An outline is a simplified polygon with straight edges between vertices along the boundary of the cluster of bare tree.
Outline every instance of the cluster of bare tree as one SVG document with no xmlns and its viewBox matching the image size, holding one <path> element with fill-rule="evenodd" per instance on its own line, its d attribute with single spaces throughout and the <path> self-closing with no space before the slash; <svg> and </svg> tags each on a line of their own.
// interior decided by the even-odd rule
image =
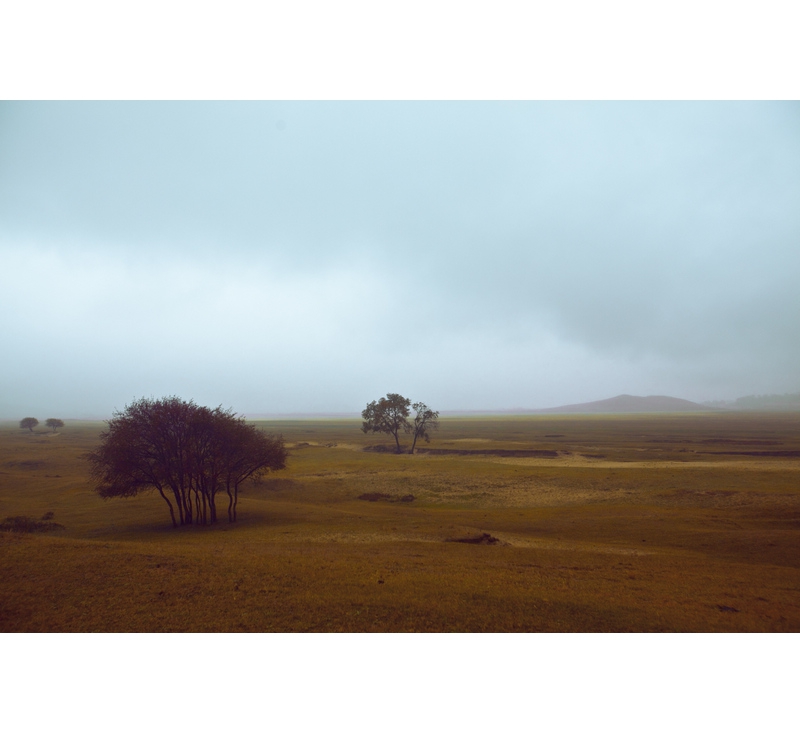
<svg viewBox="0 0 800 733">
<path fill-rule="evenodd" d="M 27 429 L 31 432 L 39 423 L 38 419 L 31 417 L 26 417 L 21 420 L 19 424 L 21 429 Z M 44 424 L 54 432 L 59 428 L 64 428 L 64 422 L 60 419 L 48 418 Z"/>
<path fill-rule="evenodd" d="M 114 415 L 101 435 L 100 445 L 87 455 L 98 493 L 103 497 L 130 497 L 149 490 L 156 490 L 168 505 L 173 526 L 188 524 L 211 524 L 217 521 L 216 499 L 223 491 L 228 498 L 228 520 L 236 521 L 239 490 L 242 483 L 270 471 L 284 468 L 287 454 L 282 437 L 265 434 L 228 410 L 207 408 L 173 397 L 156 400 L 140 399 Z"/>
<path fill-rule="evenodd" d="M 394 436 L 397 454 L 402 452 L 399 437 L 400 432 L 413 433 L 413 440 L 409 452 L 413 455 L 418 438 L 423 438 L 426 442 L 430 442 L 430 431 L 438 429 L 438 423 L 439 413 L 430 409 L 422 401 L 411 404 L 411 400 L 396 393 L 388 393 L 385 398 L 381 398 L 368 404 L 362 412 L 363 423 L 362 428 L 363 433 L 384 433 Z M 413 419 L 409 421 L 410 413 L 409 406 L 415 411 Z"/>
</svg>

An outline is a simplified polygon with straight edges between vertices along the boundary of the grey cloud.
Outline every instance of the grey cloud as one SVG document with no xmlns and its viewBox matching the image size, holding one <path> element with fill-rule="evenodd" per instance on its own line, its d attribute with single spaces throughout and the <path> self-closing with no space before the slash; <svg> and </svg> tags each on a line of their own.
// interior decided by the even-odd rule
<svg viewBox="0 0 800 733">
<path fill-rule="evenodd" d="M 6 269 L 2 324 L 10 348 L 31 350 L 43 359 L 50 343 L 70 355 L 50 399 L 80 382 L 99 408 L 113 396 L 176 387 L 218 398 L 234 397 L 240 410 L 340 409 L 403 383 L 450 408 L 534 406 L 605 397 L 607 390 L 666 392 L 697 399 L 797 389 L 800 250 L 800 105 L 793 103 L 260 103 L 0 104 L 0 255 Z M 19 410 L 44 370 L 6 362 L 3 375 L 21 397 L 2 411 Z M 23 290 L 41 293 L 22 306 Z"/>
</svg>

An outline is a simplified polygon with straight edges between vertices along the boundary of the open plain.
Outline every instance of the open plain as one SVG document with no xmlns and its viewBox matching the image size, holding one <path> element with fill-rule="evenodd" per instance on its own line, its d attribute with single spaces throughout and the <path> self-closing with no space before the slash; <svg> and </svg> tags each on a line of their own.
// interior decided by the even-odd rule
<svg viewBox="0 0 800 733">
<path fill-rule="evenodd" d="M 45 532 L 0 532 L 0 632 L 235 632 L 239 631 L 458 632 L 791 632 L 800 631 L 800 413 L 712 413 L 667 415 L 443 417 L 439 433 L 415 455 L 390 453 L 389 441 L 360 433 L 358 419 L 279 420 L 258 422 L 265 431 L 282 434 L 290 451 L 287 469 L 245 486 L 237 523 L 172 528 L 166 506 L 156 492 L 129 499 L 103 500 L 94 493 L 83 454 L 95 446 L 104 424 L 70 421 L 58 432 L 20 430 L 16 423 L 0 423 L 0 517 L 27 517 L 39 523 L 49 512 L 58 527 Z"/>
</svg>

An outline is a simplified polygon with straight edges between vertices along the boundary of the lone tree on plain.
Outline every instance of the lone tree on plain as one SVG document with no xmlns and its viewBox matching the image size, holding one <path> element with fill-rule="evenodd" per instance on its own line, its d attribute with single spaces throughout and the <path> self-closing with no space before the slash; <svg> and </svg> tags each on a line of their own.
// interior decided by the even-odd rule
<svg viewBox="0 0 800 733">
<path fill-rule="evenodd" d="M 38 419 L 31 417 L 26 417 L 21 420 L 19 424 L 21 429 L 27 429 L 31 432 L 39 423 Z"/>
<path fill-rule="evenodd" d="M 64 422 L 60 419 L 50 418 L 45 421 L 45 425 L 50 428 L 54 433 L 58 429 L 64 427 Z"/>
<path fill-rule="evenodd" d="M 223 491 L 228 495 L 228 522 L 236 521 L 239 490 L 242 483 L 270 471 L 285 469 L 287 453 L 281 436 L 267 435 L 229 410 L 207 408 L 173 397 L 157 400 L 141 398 L 115 414 L 100 437 L 100 445 L 87 455 L 93 477 L 97 483 L 96 490 L 103 498 L 135 496 L 146 491 L 157 490 L 168 506 L 173 526 L 192 524 L 214 524 L 217 520 L 216 498 Z"/>
<path fill-rule="evenodd" d="M 440 412 L 431 410 L 423 402 L 416 402 L 412 406 L 415 412 L 412 429 L 413 433 L 413 442 L 410 451 L 413 455 L 418 438 L 423 438 L 427 444 L 430 440 L 429 431 L 437 430 L 439 426 L 438 420 Z"/>
<path fill-rule="evenodd" d="M 399 440 L 399 432 L 410 432 L 412 428 L 408 421 L 410 400 L 395 393 L 387 393 L 386 398 L 381 398 L 368 404 L 362 412 L 362 417 L 364 421 L 362 425 L 362 433 L 383 433 L 392 435 L 396 441 L 396 453 L 402 452 Z"/>
</svg>

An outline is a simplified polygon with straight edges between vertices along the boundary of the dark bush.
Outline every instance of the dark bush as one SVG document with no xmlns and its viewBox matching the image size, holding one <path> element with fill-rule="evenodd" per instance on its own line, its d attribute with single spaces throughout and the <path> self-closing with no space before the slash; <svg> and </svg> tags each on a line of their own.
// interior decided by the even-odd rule
<svg viewBox="0 0 800 733">
<path fill-rule="evenodd" d="M 361 494 L 358 498 L 362 500 L 374 502 L 378 501 L 399 502 L 411 502 L 415 500 L 415 497 L 411 494 L 400 496 L 377 492 L 373 492 Z"/>
<path fill-rule="evenodd" d="M 228 496 L 228 519 L 236 522 L 238 499 L 241 485 L 268 472 L 285 468 L 287 454 L 282 437 L 265 434 L 229 410 L 207 408 L 173 397 L 160 399 L 138 399 L 114 416 L 101 436 L 100 446 L 86 455 L 98 494 L 104 498 L 132 497 L 146 491 L 157 491 L 168 506 L 173 525 L 212 524 L 217 521 L 217 496 L 224 493 Z"/>
<path fill-rule="evenodd" d="M 0 525 L 0 531 L 6 532 L 27 533 L 46 532 L 64 528 L 63 525 L 47 520 L 52 519 L 54 512 L 48 512 L 38 521 L 30 517 L 23 516 L 7 517 Z"/>
</svg>

